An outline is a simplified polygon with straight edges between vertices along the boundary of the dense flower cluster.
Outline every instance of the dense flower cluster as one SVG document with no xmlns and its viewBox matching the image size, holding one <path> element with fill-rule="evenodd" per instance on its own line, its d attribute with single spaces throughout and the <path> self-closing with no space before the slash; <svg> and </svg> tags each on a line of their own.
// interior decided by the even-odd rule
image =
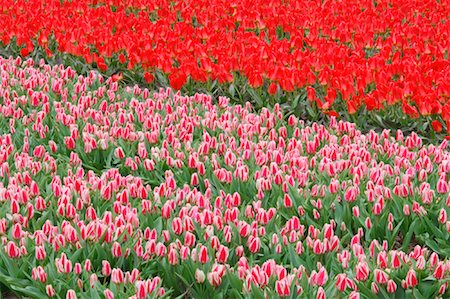
<svg viewBox="0 0 450 299">
<path fill-rule="evenodd" d="M 398 131 L 393 138 L 389 132 L 361 134 L 353 124 L 332 119 L 327 127 L 315 124 L 308 126 L 293 116 L 284 122 L 279 105 L 272 112 L 265 108 L 258 114 L 251 112 L 250 105 L 234 106 L 222 96 L 216 106 L 208 95 L 183 96 L 168 89 L 153 93 L 138 87 L 121 88 L 110 78 L 106 80 L 93 71 L 88 77 L 79 76 L 70 68 L 41 64 L 35 67 L 31 60 L 0 59 L 0 236 L 0 282 L 27 296 L 97 297 L 102 293 L 106 298 L 180 296 L 206 298 L 212 294 L 238 298 L 250 294 L 253 298 L 300 295 L 321 298 L 365 298 L 381 294 L 412 294 L 426 298 L 446 297 L 450 270 L 449 221 L 447 215 L 450 204 L 449 190 L 450 154 L 445 140 L 440 146 L 426 145 L 415 134 L 405 137 Z"/>
<path fill-rule="evenodd" d="M 434 114 L 442 115 L 444 121 L 450 121 L 450 85 L 446 79 L 450 76 L 449 50 L 450 30 L 449 22 L 450 10 L 447 0 L 380 1 L 374 0 L 329 1 L 315 0 L 269 1 L 265 0 L 249 1 L 200 0 L 192 1 L 149 1 L 145 0 L 125 1 L 114 0 L 50 1 L 20 0 L 1 2 L 0 39 L 5 45 L 14 40 L 23 47 L 22 56 L 30 53 L 37 43 L 51 55 L 51 41 L 55 40 L 59 51 L 82 57 L 89 63 L 95 62 L 100 70 L 106 70 L 111 58 L 130 68 L 140 64 L 148 71 L 145 75 L 146 81 L 152 81 L 156 69 L 168 75 L 172 88 L 179 89 L 190 79 L 199 82 L 217 79 L 219 83 L 232 82 L 237 73 L 246 78 L 252 88 L 266 87 L 271 95 L 279 89 L 290 92 L 300 88 L 307 88 L 309 99 L 325 110 L 332 109 L 336 98 L 342 97 L 350 113 L 354 113 L 363 104 L 370 110 L 398 103 L 402 106 L 403 112 L 413 117 Z"/>
</svg>

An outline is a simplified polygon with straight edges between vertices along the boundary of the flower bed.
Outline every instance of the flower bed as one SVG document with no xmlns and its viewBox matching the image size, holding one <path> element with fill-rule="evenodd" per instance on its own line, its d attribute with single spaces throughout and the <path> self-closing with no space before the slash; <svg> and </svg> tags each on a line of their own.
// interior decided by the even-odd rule
<svg viewBox="0 0 450 299">
<path fill-rule="evenodd" d="M 446 140 L 438 146 L 423 144 L 416 134 L 405 137 L 399 131 L 393 136 L 386 130 L 379 135 L 372 131 L 364 135 L 353 124 L 332 118 L 327 126 L 315 124 L 309 127 L 292 115 L 285 122 L 279 106 L 254 113 L 249 105 L 230 105 L 228 98 L 220 97 L 216 105 L 208 95 L 183 96 L 168 89 L 153 93 L 135 86 L 122 88 L 111 77 L 105 81 L 95 72 L 84 78 L 70 68 L 0 58 L 1 97 L 0 138 L 0 282 L 17 293 L 31 297 L 54 296 L 70 298 L 105 298 L 183 296 L 201 298 L 285 297 L 358 298 L 413 296 L 419 298 L 447 297 L 450 263 L 448 210 L 450 205 L 449 188 L 450 157 Z"/>
<path fill-rule="evenodd" d="M 450 77 L 449 50 L 449 26 L 450 6 L 444 1 L 250 1 L 85 1 L 3 1 L 0 22 L 0 40 L 11 49 L 15 43 L 23 56 L 30 54 L 36 46 L 43 49 L 51 56 L 61 52 L 84 58 L 87 63 L 94 63 L 104 73 L 110 68 L 114 71 L 141 66 L 147 73 L 137 72 L 149 82 L 164 76 L 164 82 L 176 90 L 186 85 L 205 86 L 216 79 L 233 96 L 248 95 L 262 107 L 268 96 L 283 92 L 295 94 L 286 102 L 295 112 L 300 98 L 307 103 L 306 97 L 320 109 L 332 113 L 355 113 L 362 106 L 369 110 L 382 110 L 387 106 L 395 105 L 405 114 L 412 117 L 435 115 L 443 117 L 434 121 L 450 122 L 450 86 L 445 78 Z M 442 122 L 433 126 L 440 130 Z M 384 118 L 392 119 L 392 114 Z"/>
</svg>

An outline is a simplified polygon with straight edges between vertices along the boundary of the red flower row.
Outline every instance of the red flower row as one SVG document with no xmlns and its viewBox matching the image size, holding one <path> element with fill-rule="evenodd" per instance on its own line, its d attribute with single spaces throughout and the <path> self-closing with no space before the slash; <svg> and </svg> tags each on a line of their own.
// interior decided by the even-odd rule
<svg viewBox="0 0 450 299">
<path fill-rule="evenodd" d="M 355 112 L 363 103 L 369 110 L 400 102 L 404 112 L 411 116 L 441 114 L 446 121 L 450 120 L 450 85 L 446 79 L 450 75 L 449 50 L 449 27 L 450 6 L 444 1 L 324 1 L 225 1 L 221 0 L 171 1 L 51 1 L 21 0 L 13 2 L 1 0 L 0 37 L 5 45 L 15 38 L 18 44 L 26 46 L 21 50 L 24 57 L 33 50 L 33 40 L 48 50 L 49 40 L 56 39 L 58 50 L 86 58 L 87 63 L 96 62 L 100 69 L 107 69 L 106 59 L 119 52 L 119 61 L 131 68 L 139 64 L 148 70 L 158 69 L 168 74 L 173 88 L 180 89 L 189 77 L 198 82 L 217 79 L 220 83 L 233 81 L 233 74 L 239 73 L 245 76 L 252 87 L 259 88 L 267 80 L 279 85 L 281 89 L 288 92 L 318 83 L 326 87 L 326 95 L 320 99 L 314 94 L 309 98 L 325 109 L 331 106 L 339 93 L 346 102 L 350 113 Z M 276 90 L 276 84 L 269 87 L 271 94 Z"/>
</svg>

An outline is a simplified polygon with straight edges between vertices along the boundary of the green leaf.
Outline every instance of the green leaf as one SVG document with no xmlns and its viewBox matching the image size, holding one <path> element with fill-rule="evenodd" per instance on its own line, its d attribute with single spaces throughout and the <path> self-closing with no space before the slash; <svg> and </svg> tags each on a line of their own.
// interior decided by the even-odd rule
<svg viewBox="0 0 450 299">
<path fill-rule="evenodd" d="M 243 282 L 235 275 L 231 273 L 228 273 L 227 276 L 233 289 L 240 290 L 242 290 L 243 284 Z"/>
<path fill-rule="evenodd" d="M 7 270 L 9 275 L 12 277 L 17 277 L 16 272 L 16 268 L 12 261 L 9 257 L 7 257 L 3 251 L 0 251 L 0 255 Z"/>
<path fill-rule="evenodd" d="M 296 110 L 294 109 L 298 106 L 300 99 L 301 95 L 297 95 L 293 101 L 293 102 L 292 106 L 294 110 Z"/>
<path fill-rule="evenodd" d="M 402 249 L 403 251 L 407 251 L 407 250 L 417 226 L 419 225 L 420 221 L 419 217 L 418 219 L 417 217 L 411 224 L 407 233 L 404 238 L 403 243 Z"/>
<path fill-rule="evenodd" d="M 232 98 L 233 97 L 234 99 L 235 95 L 235 87 L 233 83 L 231 83 L 229 87 L 229 92 Z"/>
<path fill-rule="evenodd" d="M 427 225 L 427 230 L 431 230 L 431 231 L 434 235 L 435 238 L 444 239 L 445 239 L 445 236 L 442 230 L 438 229 L 431 221 L 428 217 L 422 217 L 420 218 L 424 223 L 425 221 L 426 227 Z"/>
<path fill-rule="evenodd" d="M 263 106 L 263 102 L 261 98 L 257 95 L 254 89 L 250 88 L 249 87 L 248 92 L 254 102 L 255 103 L 256 103 L 258 107 L 262 107 Z"/>
<path fill-rule="evenodd" d="M 263 291 L 257 286 L 252 282 L 251 293 L 251 298 L 256 299 L 265 299 L 265 296 Z"/>
<path fill-rule="evenodd" d="M 28 286 L 24 288 L 17 287 L 13 285 L 11 285 L 11 288 L 16 291 L 24 295 L 28 296 L 32 298 L 44 298 L 47 296 L 37 288 L 36 287 Z"/>
<path fill-rule="evenodd" d="M 425 241 L 425 243 L 429 248 L 438 253 L 441 253 L 441 250 L 437 243 L 433 239 L 427 238 Z"/>
</svg>

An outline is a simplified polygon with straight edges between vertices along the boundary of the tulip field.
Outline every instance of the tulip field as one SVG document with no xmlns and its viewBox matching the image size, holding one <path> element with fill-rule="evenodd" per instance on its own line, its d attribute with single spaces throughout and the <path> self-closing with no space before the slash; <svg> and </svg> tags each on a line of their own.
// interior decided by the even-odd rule
<svg viewBox="0 0 450 299">
<path fill-rule="evenodd" d="M 446 0 L 251 0 L 170 0 L 0 1 L 0 281 L 1 299 L 6 293 L 22 298 L 263 298 L 419 298 L 450 298 L 450 79 L 450 3 Z"/>
</svg>

